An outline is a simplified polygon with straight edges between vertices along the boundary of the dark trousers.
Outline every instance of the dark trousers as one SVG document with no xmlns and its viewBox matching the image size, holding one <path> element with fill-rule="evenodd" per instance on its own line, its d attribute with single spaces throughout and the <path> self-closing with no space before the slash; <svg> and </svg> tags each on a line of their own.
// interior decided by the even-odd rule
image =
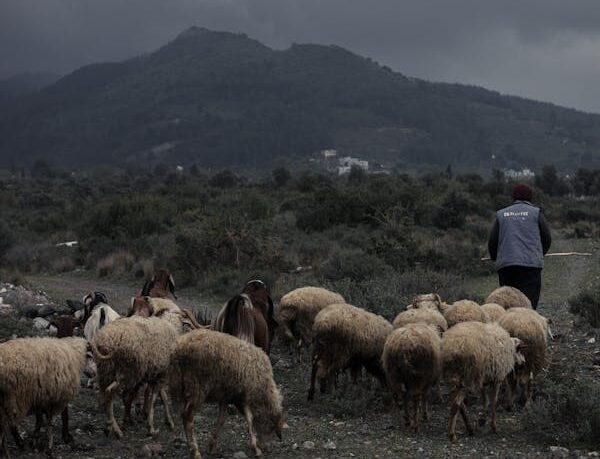
<svg viewBox="0 0 600 459">
<path fill-rule="evenodd" d="M 526 295 L 532 303 L 532 307 L 536 310 L 539 301 L 541 286 L 541 268 L 537 268 L 518 266 L 508 266 L 498 270 L 499 282 L 500 286 L 510 286 L 516 288 Z"/>
</svg>

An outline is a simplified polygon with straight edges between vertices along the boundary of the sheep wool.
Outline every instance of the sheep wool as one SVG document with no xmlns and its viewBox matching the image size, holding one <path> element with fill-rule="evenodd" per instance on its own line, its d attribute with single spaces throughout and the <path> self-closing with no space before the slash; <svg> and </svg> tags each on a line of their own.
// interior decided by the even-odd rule
<svg viewBox="0 0 600 459">
<path fill-rule="evenodd" d="M 281 298 L 277 312 L 277 320 L 281 328 L 281 332 L 288 341 L 299 343 L 299 352 L 301 345 L 309 346 L 312 340 L 312 328 L 315 317 L 322 309 L 332 304 L 346 303 L 344 298 L 340 295 L 323 288 L 307 286 L 293 290 L 286 294 Z"/>
<path fill-rule="evenodd" d="M 435 327 L 440 335 L 448 329 L 448 325 L 446 320 L 442 314 L 437 309 L 429 308 L 418 308 L 416 309 L 410 309 L 400 312 L 393 321 L 393 325 L 394 329 L 399 328 L 411 323 L 424 323 Z"/>
<path fill-rule="evenodd" d="M 403 400 L 406 425 L 418 431 L 419 403 L 422 402 L 425 418 L 428 419 L 428 402 L 429 390 L 437 381 L 441 373 L 440 346 L 441 340 L 435 327 L 422 323 L 409 323 L 402 327 L 395 329 L 388 337 L 385 343 L 382 358 L 383 367 L 385 371 L 388 384 L 397 401 Z M 413 410 L 408 409 L 411 401 L 413 405 Z"/>
<path fill-rule="evenodd" d="M 322 391 L 326 390 L 327 381 L 331 379 L 337 371 L 350 367 L 363 366 L 385 385 L 385 377 L 381 364 L 381 357 L 386 338 L 393 330 L 392 325 L 383 317 L 348 304 L 334 304 L 328 306 L 317 314 L 313 326 L 314 355 L 310 387 L 308 397 L 310 401 L 314 397 L 315 383 L 317 377 L 320 381 Z"/>
<path fill-rule="evenodd" d="M 284 424 L 282 412 L 282 398 L 274 380 L 271 364 L 267 355 L 258 347 L 230 335 L 210 330 L 203 329 L 193 331 L 179 338 L 172 356 L 169 382 L 172 399 L 182 411 L 184 427 L 192 458 L 201 458 L 193 431 L 194 413 L 204 401 L 217 403 L 219 407 L 219 416 L 216 429 L 211 438 L 210 451 L 215 452 L 219 432 L 223 424 L 225 411 L 228 404 L 233 404 L 245 417 L 249 428 L 252 446 L 257 457 L 262 454 L 256 432 L 255 425 L 260 436 L 275 432 L 279 437 Z"/>
<path fill-rule="evenodd" d="M 80 378 L 86 362 L 86 341 L 81 338 L 19 338 L 8 341 L 0 345 L 0 414 L 2 427 L 0 433 L 5 454 L 8 458 L 6 432 L 14 429 L 30 412 L 41 413 L 47 415 L 47 449 L 51 452 L 53 445 L 52 418 L 66 408 L 68 404 L 78 393 L 80 385 Z"/>
<path fill-rule="evenodd" d="M 468 300 L 461 300 L 454 303 L 444 311 L 444 317 L 446 320 L 449 328 L 461 322 L 472 321 L 476 321 L 484 323 L 490 321 L 489 317 L 486 313 L 476 302 Z"/>
<path fill-rule="evenodd" d="M 494 290 L 486 299 L 485 303 L 496 303 L 507 309 L 518 307 L 527 308 L 532 308 L 531 301 L 519 290 L 513 287 L 507 286 L 503 286 Z"/>
<path fill-rule="evenodd" d="M 498 322 L 502 316 L 507 312 L 501 305 L 494 303 L 487 303 L 483 305 L 482 304 L 481 308 L 489 317 L 490 321 L 494 322 Z"/>
<path fill-rule="evenodd" d="M 163 387 L 166 382 L 171 355 L 177 338 L 183 330 L 175 325 L 182 322 L 173 314 L 165 313 L 160 317 L 145 318 L 134 316 L 112 322 L 98 332 L 92 346 L 97 365 L 97 377 L 107 419 L 106 431 L 114 433 L 118 438 L 122 438 L 122 432 L 114 417 L 112 400 L 114 391 L 118 389 L 122 391 L 125 403 L 125 419 L 130 418 L 131 406 L 137 392 L 137 388 L 143 383 L 148 383 L 152 392 L 147 420 L 149 434 L 156 434 L 153 422 L 153 404 L 159 389 L 164 403 L 168 425 L 172 424 Z"/>
<path fill-rule="evenodd" d="M 526 406 L 530 402 L 532 395 L 532 380 L 547 364 L 547 337 L 548 331 L 546 319 L 532 309 L 526 308 L 510 308 L 498 323 L 512 336 L 520 339 L 523 343 L 522 352 L 525 358 L 524 364 L 517 367 L 514 374 L 509 377 L 508 384 L 509 391 L 508 404 L 513 406 L 515 391 L 519 385 L 523 390 L 523 401 Z"/>
<path fill-rule="evenodd" d="M 94 339 L 99 330 L 107 324 L 121 317 L 115 310 L 108 305 L 103 303 L 101 303 L 95 306 L 90 316 L 84 326 L 84 337 L 90 342 Z"/>
<path fill-rule="evenodd" d="M 496 406 L 500 387 L 502 383 L 515 366 L 523 362 L 523 356 L 518 352 L 517 347 L 520 343 L 519 339 L 513 338 L 501 327 L 495 323 L 484 323 L 473 321 L 459 323 L 448 329 L 441 340 L 441 357 L 443 378 L 450 387 L 452 394 L 452 405 L 450 419 L 448 426 L 448 432 L 452 441 L 456 440 L 455 428 L 457 415 L 460 410 L 468 432 L 472 435 L 473 429 L 468 420 L 464 400 L 467 391 L 480 392 L 486 383 L 491 386 L 491 422 L 492 430 L 496 431 Z M 479 421 L 485 423 L 485 417 Z"/>
</svg>

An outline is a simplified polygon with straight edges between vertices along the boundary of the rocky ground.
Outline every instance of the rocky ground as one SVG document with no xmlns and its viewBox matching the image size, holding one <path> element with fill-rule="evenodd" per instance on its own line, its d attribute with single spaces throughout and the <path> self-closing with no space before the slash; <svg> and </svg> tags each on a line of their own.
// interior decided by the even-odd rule
<svg viewBox="0 0 600 459">
<path fill-rule="evenodd" d="M 408 433 L 401 420 L 401 414 L 392 405 L 390 396 L 366 378 L 356 387 L 342 379 L 339 390 L 327 395 L 317 394 L 312 403 L 306 401 L 309 373 L 309 363 L 297 364 L 285 348 L 276 345 L 272 357 L 276 379 L 282 390 L 289 428 L 281 442 L 274 443 L 266 455 L 271 458 L 395 458 L 399 457 L 454 458 L 599 457 L 595 451 L 569 445 L 568 450 L 555 442 L 542 439 L 526 430 L 523 411 L 509 413 L 502 410 L 499 414 L 497 435 L 484 428 L 473 437 L 467 437 L 459 420 L 459 441 L 452 445 L 446 438 L 446 424 L 449 410 L 447 401 L 434 403 L 430 421 L 423 424 L 420 434 Z M 544 291 L 540 311 L 551 319 L 556 339 L 550 343 L 551 363 L 546 373 L 566 382 L 586 377 L 597 377 L 598 337 L 596 331 L 568 312 L 565 300 L 584 286 L 598 280 L 599 255 L 586 258 L 573 257 L 549 260 L 544 277 Z M 97 392 L 84 388 L 72 405 L 71 425 L 75 440 L 73 445 L 64 445 L 59 440 L 55 456 L 62 458 L 126 458 L 161 456 L 167 458 L 188 457 L 180 425 L 173 434 L 163 427 L 155 438 L 146 438 L 143 424 L 127 427 L 123 441 L 106 438 L 103 433 L 104 421 L 98 407 Z M 63 304 L 65 298 L 80 298 L 89 290 L 103 290 L 124 308 L 137 286 L 87 280 L 81 276 L 64 275 L 57 277 L 28 278 L 30 285 L 46 293 L 35 293 L 36 304 Z M 252 454 L 246 446 L 247 436 L 243 420 L 237 415 L 228 415 L 218 455 L 203 457 L 243 458 Z M 34 331 L 31 319 L 14 319 L 10 302 L 18 302 L 0 288 L 0 297 L 4 297 L 0 330 L 3 339 L 16 334 L 48 333 L 44 330 Z M 216 414 L 216 406 L 205 406 L 196 417 L 196 431 L 202 452 L 206 450 L 208 434 L 212 428 Z M 489 278 L 466 284 L 475 295 L 489 292 L 496 280 Z M 201 298 L 182 291 L 181 304 L 198 307 L 202 304 Z M 580 241 L 558 241 L 555 251 L 582 249 Z M 29 448 L 24 454 L 13 449 L 11 440 L 11 451 L 15 456 L 27 458 L 43 457 Z M 24 429 L 31 432 L 33 419 L 28 419 Z M 162 419 L 162 408 L 159 403 L 157 419 Z M 471 412 L 475 416 L 477 408 L 471 403 Z M 556 424 L 556 433 L 560 432 L 561 426 Z M 596 249 L 588 244 L 587 249 Z"/>
</svg>

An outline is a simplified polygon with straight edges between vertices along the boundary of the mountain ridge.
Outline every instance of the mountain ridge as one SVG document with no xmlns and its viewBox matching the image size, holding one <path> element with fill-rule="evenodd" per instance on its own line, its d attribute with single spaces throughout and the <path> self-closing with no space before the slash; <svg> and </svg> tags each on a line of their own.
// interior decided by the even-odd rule
<svg viewBox="0 0 600 459">
<path fill-rule="evenodd" d="M 0 112 L 0 164 L 27 163 L 41 156 L 58 165 L 124 164 L 128 162 L 172 162 L 220 167 L 233 166 L 261 167 L 294 158 L 302 161 L 322 149 L 335 148 L 344 153 L 402 168 L 415 164 L 448 165 L 481 170 L 493 167 L 538 167 L 548 161 L 563 169 L 600 165 L 600 116 L 467 85 L 431 82 L 406 76 L 336 45 L 295 44 L 285 50 L 275 50 L 244 35 L 191 27 L 155 51 L 120 62 L 92 64 L 79 69 L 35 93 L 25 95 Z"/>
</svg>

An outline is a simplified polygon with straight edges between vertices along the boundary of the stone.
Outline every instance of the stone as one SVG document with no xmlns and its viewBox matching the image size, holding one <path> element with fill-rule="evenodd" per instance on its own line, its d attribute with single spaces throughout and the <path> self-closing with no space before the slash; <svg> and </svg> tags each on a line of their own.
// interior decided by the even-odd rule
<svg viewBox="0 0 600 459">
<path fill-rule="evenodd" d="M 40 317 L 37 317 L 33 319 L 33 328 L 37 330 L 43 330 L 47 329 L 49 325 L 49 321 L 45 319 Z"/>
<path fill-rule="evenodd" d="M 314 449 L 315 447 L 315 443 L 312 441 L 306 441 L 302 443 L 302 448 L 307 449 Z"/>
<path fill-rule="evenodd" d="M 331 450 L 335 450 L 337 447 L 335 443 L 333 441 L 329 440 L 323 444 L 323 448 L 326 449 Z"/>
<path fill-rule="evenodd" d="M 553 459 L 568 459 L 569 457 L 569 451 L 567 448 L 558 446 L 551 446 L 550 449 L 550 458 Z"/>
</svg>

